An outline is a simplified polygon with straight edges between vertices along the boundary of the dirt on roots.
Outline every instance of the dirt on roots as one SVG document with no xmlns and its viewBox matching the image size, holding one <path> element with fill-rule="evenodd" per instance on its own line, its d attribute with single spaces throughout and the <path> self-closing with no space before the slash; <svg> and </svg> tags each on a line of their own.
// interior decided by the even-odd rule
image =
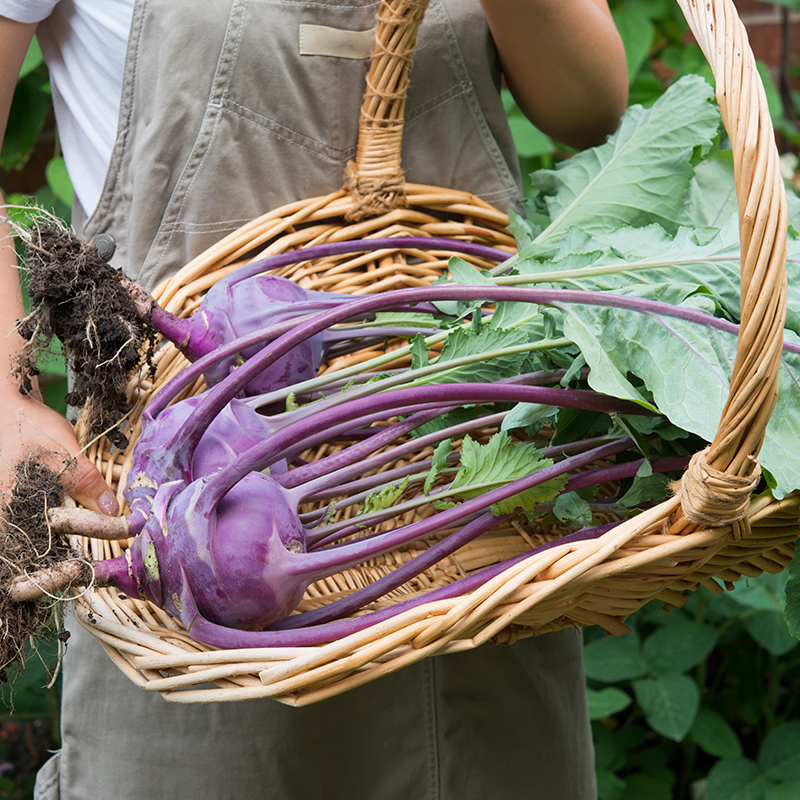
<svg viewBox="0 0 800 800">
<path fill-rule="evenodd" d="M 14 367 L 24 393 L 32 390 L 31 376 L 38 374 L 37 362 L 41 355 L 51 350 L 53 337 L 57 337 L 64 345 L 73 383 L 66 400 L 69 406 L 88 409 L 89 432 L 93 436 L 105 432 L 110 441 L 120 447 L 128 445 L 123 433 L 115 428 L 130 409 L 125 394 L 130 376 L 145 362 L 152 368 L 152 357 L 156 336 L 152 328 L 138 319 L 134 302 L 120 281 L 120 273 L 105 262 L 96 248 L 83 242 L 71 230 L 45 218 L 26 232 L 24 238 L 27 250 L 23 270 L 31 303 L 31 312 L 17 327 L 26 342 Z"/>
<path fill-rule="evenodd" d="M 67 560 L 74 560 L 78 556 L 63 537 L 53 534 L 47 519 L 47 509 L 63 505 L 65 493 L 60 472 L 52 467 L 53 457 L 35 453 L 15 466 L 13 486 L 2 503 L 0 522 L 0 683 L 15 675 L 10 670 L 21 668 L 27 644 L 31 637 L 47 628 L 52 621 L 53 603 L 49 599 L 15 602 L 11 600 L 8 589 L 13 579 L 40 569 L 55 567 Z M 61 469 L 69 469 L 69 463 Z"/>
</svg>

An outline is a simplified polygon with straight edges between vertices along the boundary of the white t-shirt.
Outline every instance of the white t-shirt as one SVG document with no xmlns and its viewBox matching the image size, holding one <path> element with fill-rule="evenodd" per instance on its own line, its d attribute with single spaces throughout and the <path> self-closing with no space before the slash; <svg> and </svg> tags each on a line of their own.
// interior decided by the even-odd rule
<svg viewBox="0 0 800 800">
<path fill-rule="evenodd" d="M 126 47 L 132 18 L 133 0 L 0 0 L 0 15 L 21 22 L 39 22 L 37 36 L 50 72 L 55 113 L 65 161 L 79 202 L 88 215 L 99 200 L 117 130 Z"/>
</svg>

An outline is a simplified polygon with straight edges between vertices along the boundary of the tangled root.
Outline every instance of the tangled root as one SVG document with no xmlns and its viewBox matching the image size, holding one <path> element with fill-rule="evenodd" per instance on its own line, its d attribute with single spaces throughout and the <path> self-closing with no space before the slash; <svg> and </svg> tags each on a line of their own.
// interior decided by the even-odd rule
<svg viewBox="0 0 800 800">
<path fill-rule="evenodd" d="M 35 454 L 14 466 L 14 486 L 2 504 L 2 516 L 0 520 L 0 682 L 8 680 L 10 669 L 22 669 L 27 642 L 34 636 L 47 630 L 53 619 L 52 604 L 39 600 L 16 603 L 10 599 L 8 588 L 15 577 L 49 567 L 57 567 L 67 559 L 75 561 L 76 555 L 66 541 L 53 533 L 47 519 L 47 508 L 63 505 L 65 495 L 60 474 L 46 463 L 41 454 Z"/>
<path fill-rule="evenodd" d="M 42 354 L 51 352 L 53 338 L 57 337 L 66 349 L 68 364 L 73 376 L 72 391 L 65 397 L 69 406 L 88 408 L 88 433 L 95 435 L 105 432 L 110 441 L 120 447 L 127 446 L 127 439 L 121 431 L 114 429 L 130 409 L 125 392 L 130 376 L 146 362 L 152 371 L 152 356 L 156 337 L 152 328 L 138 319 L 134 302 L 120 282 L 120 273 L 105 262 L 96 248 L 83 242 L 69 229 L 50 218 L 43 218 L 29 229 L 17 231 L 28 249 L 23 268 L 33 311 L 18 326 L 18 331 L 27 342 L 20 353 L 14 369 L 24 393 L 32 389 L 31 377 L 38 373 L 37 363 Z"/>
</svg>

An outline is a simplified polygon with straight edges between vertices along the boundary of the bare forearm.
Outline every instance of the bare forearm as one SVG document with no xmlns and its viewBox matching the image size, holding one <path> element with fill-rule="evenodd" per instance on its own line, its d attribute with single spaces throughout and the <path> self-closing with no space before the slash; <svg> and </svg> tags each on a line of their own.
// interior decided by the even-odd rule
<svg viewBox="0 0 800 800">
<path fill-rule="evenodd" d="M 0 399 L 7 398 L 19 393 L 19 382 L 11 377 L 13 361 L 22 344 L 21 337 L 15 332 L 17 321 L 24 317 L 24 310 L 12 234 L 6 219 L 2 195 L 0 195 L 0 258 L 0 296 L 3 300 L 0 304 Z"/>
<path fill-rule="evenodd" d="M 605 0 L 481 0 L 494 39 L 499 51 L 506 82 L 520 107 L 531 121 L 558 141 L 579 148 L 597 144 L 614 131 L 627 103 L 628 78 L 624 49 Z"/>
</svg>

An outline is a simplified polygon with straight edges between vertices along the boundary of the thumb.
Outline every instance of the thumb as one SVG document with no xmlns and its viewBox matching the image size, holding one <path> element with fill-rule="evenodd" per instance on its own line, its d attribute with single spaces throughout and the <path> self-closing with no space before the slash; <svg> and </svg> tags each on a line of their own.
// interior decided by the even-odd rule
<svg viewBox="0 0 800 800">
<path fill-rule="evenodd" d="M 81 454 L 75 457 L 75 467 L 69 470 L 66 475 L 65 486 L 70 496 L 77 502 L 87 508 L 112 516 L 119 514 L 119 504 L 114 494 L 98 469 L 86 456 Z"/>
</svg>

